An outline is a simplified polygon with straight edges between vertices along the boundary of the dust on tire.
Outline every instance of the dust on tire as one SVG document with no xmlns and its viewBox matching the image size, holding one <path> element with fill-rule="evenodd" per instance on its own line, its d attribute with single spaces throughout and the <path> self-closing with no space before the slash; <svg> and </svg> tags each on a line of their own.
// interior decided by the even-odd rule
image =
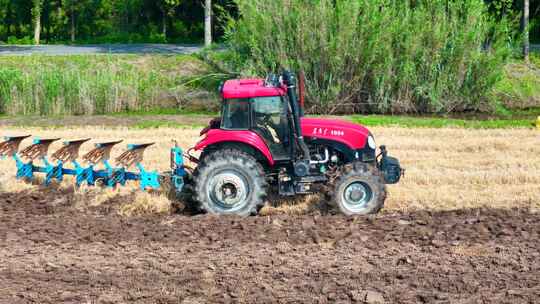
<svg viewBox="0 0 540 304">
<path fill-rule="evenodd" d="M 375 167 L 371 165 L 359 162 L 345 165 L 341 170 L 340 176 L 337 179 L 332 190 L 329 194 L 330 201 L 333 206 L 338 208 L 344 215 L 365 215 L 378 213 L 382 208 L 387 195 L 386 188 L 381 175 Z M 344 200 L 344 193 L 347 187 L 348 187 L 355 183 L 361 184 L 370 188 L 370 199 L 365 203 L 365 207 L 353 210 L 348 206 Z"/>
</svg>

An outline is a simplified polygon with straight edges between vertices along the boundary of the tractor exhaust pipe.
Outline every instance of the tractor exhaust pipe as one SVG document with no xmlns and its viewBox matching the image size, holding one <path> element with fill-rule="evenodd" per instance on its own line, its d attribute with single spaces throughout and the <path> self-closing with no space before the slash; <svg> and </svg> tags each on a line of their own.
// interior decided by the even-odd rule
<svg viewBox="0 0 540 304">
<path fill-rule="evenodd" d="M 287 87 L 287 92 L 288 96 L 291 106 L 293 114 L 293 119 L 295 127 L 296 138 L 299 146 L 303 153 L 303 161 L 309 163 L 310 159 L 310 155 L 309 150 L 305 142 L 302 134 L 300 118 L 302 113 L 299 106 L 299 102 L 298 97 L 296 91 L 297 81 L 295 75 L 289 71 L 284 71 L 282 76 L 283 82 Z"/>
<path fill-rule="evenodd" d="M 304 115 L 305 101 L 305 76 L 303 71 L 301 70 L 298 75 L 298 81 L 299 79 L 298 88 L 299 99 L 300 111 L 300 117 L 303 117 Z"/>
</svg>

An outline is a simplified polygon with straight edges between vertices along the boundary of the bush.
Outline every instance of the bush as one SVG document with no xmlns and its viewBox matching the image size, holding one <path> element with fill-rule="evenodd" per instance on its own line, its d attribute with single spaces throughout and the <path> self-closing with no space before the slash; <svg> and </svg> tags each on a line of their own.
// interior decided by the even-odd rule
<svg viewBox="0 0 540 304">
<path fill-rule="evenodd" d="M 187 87 L 187 83 L 192 81 L 193 75 L 209 74 L 211 69 L 195 58 L 187 55 L 172 56 L 100 55 L 82 55 L 60 56 L 31 55 L 33 56 L 0 56 L 0 114 L 19 115 L 65 115 L 102 114 L 131 111 L 145 111 L 162 108 L 181 108 L 185 103 L 185 96 L 198 91 Z M 189 66 L 190 70 L 179 67 Z"/>
<path fill-rule="evenodd" d="M 160 32 L 156 32 L 152 28 L 151 31 L 143 34 L 139 33 L 119 32 L 112 32 L 102 36 L 87 38 L 89 39 L 81 39 L 77 41 L 77 43 L 84 44 L 122 44 L 145 43 L 168 43 L 168 39 Z"/>
<path fill-rule="evenodd" d="M 167 39 L 164 34 L 160 33 L 151 32 L 147 42 L 152 43 L 167 43 Z"/>
<path fill-rule="evenodd" d="M 7 44 L 16 45 L 31 45 L 35 42 L 34 41 L 31 37 L 27 36 L 20 38 L 18 38 L 14 36 L 9 36 L 7 42 Z"/>
<path fill-rule="evenodd" d="M 530 57 L 530 64 L 526 64 L 521 60 L 516 60 L 505 67 L 505 77 L 495 86 L 494 97 L 498 100 L 504 108 L 513 110 L 517 109 L 540 108 L 540 56 L 531 52 Z"/>
<path fill-rule="evenodd" d="M 446 112 L 494 108 L 493 102 L 488 97 L 494 86 L 503 77 L 503 67 L 510 54 L 509 39 L 510 25 L 504 20 L 495 20 L 488 13 L 487 7 L 482 0 L 418 0 L 400 1 L 378 0 L 273 0 L 236 0 L 241 17 L 237 20 L 231 20 L 226 31 L 226 37 L 234 55 L 231 60 L 232 67 L 245 74 L 259 75 L 285 68 L 304 71 L 306 78 L 306 96 L 311 111 L 318 113 L 367 112 Z"/>
</svg>

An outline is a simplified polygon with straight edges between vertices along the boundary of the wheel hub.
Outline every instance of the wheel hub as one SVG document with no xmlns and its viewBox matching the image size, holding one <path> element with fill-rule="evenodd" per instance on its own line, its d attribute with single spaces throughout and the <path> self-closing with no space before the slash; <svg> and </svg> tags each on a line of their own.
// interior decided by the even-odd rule
<svg viewBox="0 0 540 304">
<path fill-rule="evenodd" d="M 239 173 L 231 170 L 219 173 L 210 179 L 208 189 L 212 201 L 223 208 L 231 210 L 241 208 L 246 203 L 249 187 L 246 179 Z"/>
<path fill-rule="evenodd" d="M 357 212 L 365 208 L 373 196 L 371 188 L 366 184 L 362 182 L 353 182 L 346 187 L 343 196 L 343 201 L 345 206 L 352 211 Z"/>
<path fill-rule="evenodd" d="M 357 189 L 360 187 L 356 187 L 350 191 L 349 198 L 352 201 L 360 201 L 366 196 L 366 192 L 365 189 Z"/>
</svg>

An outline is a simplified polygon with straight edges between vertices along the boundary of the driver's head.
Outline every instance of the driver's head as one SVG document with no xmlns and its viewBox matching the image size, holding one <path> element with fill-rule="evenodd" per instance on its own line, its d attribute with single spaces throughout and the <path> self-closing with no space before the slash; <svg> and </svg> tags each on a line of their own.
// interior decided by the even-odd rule
<svg viewBox="0 0 540 304">
<path fill-rule="evenodd" d="M 233 111 L 236 112 L 243 112 L 248 111 L 248 106 L 247 102 L 238 102 L 234 104 L 234 108 Z"/>
</svg>

